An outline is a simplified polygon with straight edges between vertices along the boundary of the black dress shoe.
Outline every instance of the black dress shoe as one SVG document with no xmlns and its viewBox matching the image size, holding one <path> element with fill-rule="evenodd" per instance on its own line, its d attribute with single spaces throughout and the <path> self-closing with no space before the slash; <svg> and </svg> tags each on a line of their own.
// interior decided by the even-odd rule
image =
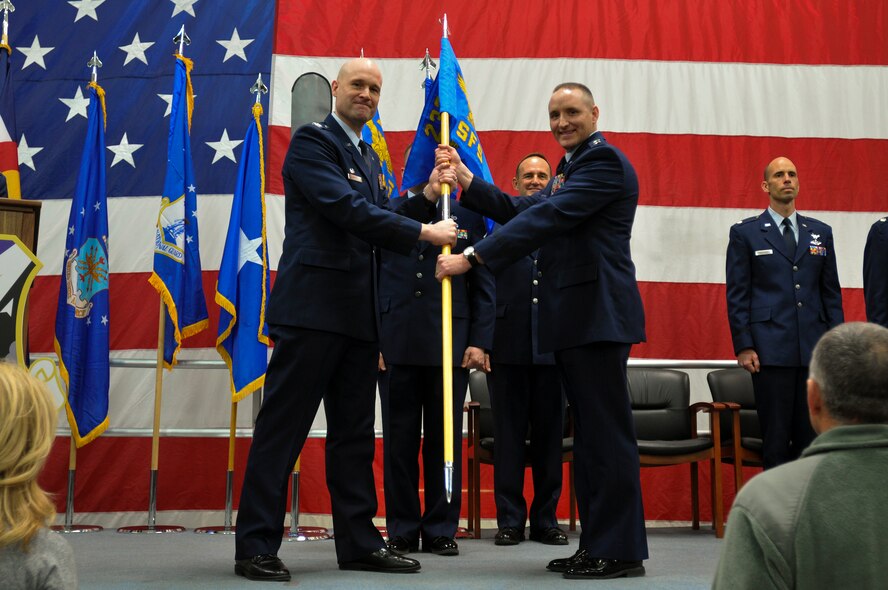
<svg viewBox="0 0 888 590">
<path fill-rule="evenodd" d="M 557 527 L 552 527 L 536 531 L 531 530 L 530 539 L 547 545 L 568 545 L 569 543 L 566 533 Z"/>
<path fill-rule="evenodd" d="M 509 546 L 516 545 L 525 540 L 525 534 L 517 528 L 513 527 L 504 527 L 498 531 L 495 537 L 495 545 L 502 546 Z"/>
<path fill-rule="evenodd" d="M 396 555 L 402 556 L 412 552 L 416 552 L 418 549 L 418 543 L 411 543 L 404 537 L 400 536 L 396 536 L 389 539 L 387 543 L 387 548 Z"/>
<path fill-rule="evenodd" d="M 264 554 L 241 560 L 236 560 L 235 567 L 235 573 L 248 579 L 258 581 L 289 581 L 291 577 L 290 573 L 281 560 L 276 555 Z"/>
<path fill-rule="evenodd" d="M 587 561 L 591 561 L 592 559 L 584 549 L 578 549 L 573 556 L 566 558 L 561 558 L 553 560 L 547 565 L 547 570 L 555 572 L 564 573 L 570 569 L 580 567 L 585 565 Z"/>
<path fill-rule="evenodd" d="M 431 542 L 423 542 L 423 550 L 432 553 L 443 556 L 454 556 L 459 554 L 458 546 L 452 537 L 439 536 L 434 538 Z"/>
<path fill-rule="evenodd" d="M 409 558 L 396 555 L 387 548 L 384 547 L 375 551 L 364 558 L 339 564 L 339 569 L 344 570 L 355 570 L 388 573 L 408 573 L 420 571 L 420 563 L 416 560 Z"/>
<path fill-rule="evenodd" d="M 622 577 L 629 577 L 644 576 L 645 570 L 641 561 L 628 561 L 612 559 L 604 559 L 595 558 L 588 559 L 582 564 L 576 567 L 572 567 L 562 574 L 564 577 L 570 579 L 608 579 Z"/>
</svg>

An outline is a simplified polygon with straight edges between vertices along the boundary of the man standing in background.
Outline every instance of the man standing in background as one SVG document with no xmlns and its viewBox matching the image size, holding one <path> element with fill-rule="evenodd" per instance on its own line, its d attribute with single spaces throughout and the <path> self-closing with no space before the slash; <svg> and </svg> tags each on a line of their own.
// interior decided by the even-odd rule
<svg viewBox="0 0 888 590">
<path fill-rule="evenodd" d="M 442 345 L 442 289 L 434 276 L 438 247 L 421 240 L 405 255 L 387 250 L 383 251 L 380 278 L 380 335 L 379 382 L 383 427 L 386 524 L 389 536 L 388 549 L 399 555 L 417 551 L 421 539 L 423 551 L 445 556 L 458 555 L 459 549 L 455 540 L 460 514 L 461 467 L 453 471 L 453 500 L 447 501 L 441 470 L 444 439 Z M 489 371 L 488 352 L 493 344 L 494 312 L 494 279 L 487 269 L 482 268 L 452 280 L 453 435 L 454 465 L 461 466 L 463 407 L 470 369 Z M 453 252 L 459 252 L 482 239 L 486 232 L 485 222 L 481 216 L 462 207 L 455 198 L 451 197 L 451 216 L 457 223 L 457 242 Z M 411 199 L 424 200 L 423 192 L 439 197 L 438 186 L 423 185 L 415 188 L 417 197 L 410 191 L 392 200 L 392 206 L 398 208 Z M 418 456 L 421 448 L 424 484 L 420 486 Z M 424 488 L 424 510 L 420 501 L 419 490 Z"/>
<path fill-rule="evenodd" d="M 728 318 L 738 364 L 752 374 L 757 410 L 763 434 L 763 459 L 765 470 L 797 458 L 816 436 L 809 422 L 806 401 L 806 384 L 811 353 L 818 339 L 829 329 L 845 321 L 831 227 L 815 219 L 797 214 L 794 203 L 800 188 L 796 166 L 786 157 L 778 157 L 767 165 L 761 187 L 769 196 L 769 207 L 762 213 L 739 222 L 731 227 L 726 259 L 726 291 Z"/>
<path fill-rule="evenodd" d="M 883 217 L 874 223 L 868 235 L 864 252 L 863 271 L 864 293 L 866 308 L 866 316 L 868 321 L 888 327 L 888 217 Z"/>
<path fill-rule="evenodd" d="M 560 380 L 553 353 L 540 353 L 538 348 L 540 284 L 544 279 L 539 268 L 539 249 L 496 274 L 496 320 L 491 358 L 492 371 L 487 377 L 491 398 L 496 450 L 494 457 L 494 494 L 496 505 L 498 530 L 494 544 L 503 546 L 515 545 L 524 540 L 528 509 L 524 494 L 524 480 L 526 460 L 531 464 L 534 495 L 530 510 L 530 538 L 548 545 L 568 545 L 568 537 L 558 526 L 556 510 L 562 487 L 561 447 L 563 434 L 564 405 Z M 551 167 L 543 154 L 531 153 L 519 162 L 512 183 L 519 196 L 525 197 L 537 193 L 546 187 L 551 177 Z M 529 428 L 530 448 L 525 447 Z"/>
</svg>

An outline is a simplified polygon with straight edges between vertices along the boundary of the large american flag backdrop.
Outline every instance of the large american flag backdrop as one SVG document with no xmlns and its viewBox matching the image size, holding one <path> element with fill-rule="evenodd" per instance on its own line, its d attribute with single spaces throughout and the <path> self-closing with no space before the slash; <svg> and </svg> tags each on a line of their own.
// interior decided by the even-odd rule
<svg viewBox="0 0 888 590">
<path fill-rule="evenodd" d="M 281 252 L 283 189 L 279 170 L 289 141 L 290 87 L 300 74 L 315 70 L 333 79 L 343 60 L 363 53 L 379 61 L 384 78 L 380 112 L 396 170 L 400 168 L 423 105 L 421 59 L 427 47 L 437 58 L 443 13 L 447 11 L 453 47 L 463 70 L 476 123 L 496 183 L 508 190 L 516 162 L 528 152 L 541 151 L 555 162 L 561 155 L 549 132 L 546 105 L 552 86 L 567 80 L 589 84 L 601 109 L 600 128 L 635 164 L 642 187 L 632 246 L 646 311 L 648 342 L 633 348 L 632 357 L 664 359 L 731 359 L 732 353 L 725 309 L 724 256 L 730 224 L 764 209 L 768 200 L 760 188 L 762 169 L 774 156 L 787 155 L 798 165 L 801 182 L 798 208 L 833 225 L 847 320 L 863 320 L 862 253 L 868 226 L 888 208 L 883 192 L 888 183 L 888 37 L 888 11 L 881 1 L 680 1 L 665 3 L 654 0 L 543 3 L 530 0 L 415 2 L 408 0 L 271 1 L 167 0 L 142 3 L 107 0 L 60 2 L 50 11 L 41 3 L 20 1 L 12 20 L 18 133 L 23 195 L 44 201 L 39 256 L 45 265 L 31 295 L 31 355 L 49 352 L 66 222 L 85 125 L 85 63 L 95 48 L 106 65 L 98 74 L 108 93 L 108 123 L 112 346 L 114 358 L 153 358 L 157 331 L 157 296 L 147 283 L 164 166 L 168 121 L 164 96 L 171 94 L 173 37 L 183 23 L 193 42 L 184 53 L 194 59 L 195 110 L 192 143 L 197 182 L 205 293 L 212 294 L 222 250 L 241 141 L 249 119 L 249 87 L 258 72 L 271 73 L 267 165 L 269 259 L 274 269 Z M 224 372 L 181 370 L 166 375 L 158 507 L 162 510 L 221 510 L 224 502 L 225 439 L 218 434 L 227 426 L 229 402 Z M 143 435 L 152 422 L 153 371 L 112 368 L 110 428 L 107 434 L 80 451 L 76 506 L 79 513 L 145 510 L 149 445 Z M 642 471 L 648 519 L 689 519 L 686 497 L 659 492 L 687 486 L 684 468 Z M 306 446 L 301 504 L 305 512 L 330 512 L 323 480 L 322 438 Z M 210 300 L 211 329 L 186 341 L 182 358 L 213 359 L 218 309 Z M 63 493 L 67 446 L 60 444 L 46 474 L 49 486 Z M 238 472 L 242 469 L 248 438 L 238 442 Z M 242 408 L 239 426 L 249 428 L 249 412 Z M 179 436 L 186 430 L 206 430 L 207 436 Z M 494 515 L 489 501 L 484 516 Z"/>
</svg>

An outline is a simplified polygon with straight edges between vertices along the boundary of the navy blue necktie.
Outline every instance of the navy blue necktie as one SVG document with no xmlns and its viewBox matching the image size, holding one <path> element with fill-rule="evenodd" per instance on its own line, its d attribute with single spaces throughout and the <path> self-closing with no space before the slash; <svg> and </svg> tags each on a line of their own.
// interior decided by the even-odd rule
<svg viewBox="0 0 888 590">
<path fill-rule="evenodd" d="M 785 218 L 782 223 L 783 229 L 783 237 L 787 251 L 787 252 L 791 257 L 794 253 L 797 246 L 791 222 L 789 218 Z"/>
<path fill-rule="evenodd" d="M 362 140 L 359 142 L 360 150 L 367 165 L 367 169 L 372 173 L 372 159 L 370 153 L 370 146 Z"/>
</svg>

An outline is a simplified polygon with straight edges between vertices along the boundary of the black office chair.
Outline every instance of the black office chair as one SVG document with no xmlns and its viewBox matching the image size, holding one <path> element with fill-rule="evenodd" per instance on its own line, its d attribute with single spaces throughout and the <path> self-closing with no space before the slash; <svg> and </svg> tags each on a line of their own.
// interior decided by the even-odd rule
<svg viewBox="0 0 888 590">
<path fill-rule="evenodd" d="M 713 509 L 713 527 L 719 539 L 724 536 L 724 512 L 722 482 L 722 446 L 712 441 L 721 441 L 720 422 L 716 418 L 721 405 L 707 402 L 690 403 L 690 385 L 688 375 L 681 371 L 651 368 L 628 368 L 628 377 L 630 396 L 638 443 L 641 467 L 648 467 L 685 464 L 690 464 L 693 529 L 699 529 L 698 463 L 708 460 L 710 464 L 712 505 Z M 702 412 L 710 415 L 711 435 L 699 434 L 697 430 L 697 414 Z"/>
<path fill-rule="evenodd" d="M 465 405 L 468 416 L 468 481 L 467 485 L 468 499 L 468 530 L 472 532 L 475 538 L 480 538 L 480 464 L 493 465 L 495 445 L 494 434 L 493 413 L 487 383 L 486 374 L 481 371 L 473 371 L 469 377 L 469 389 L 472 400 Z M 569 530 L 576 531 L 576 502 L 574 484 L 573 447 L 572 426 L 568 415 L 565 421 L 565 435 L 562 441 L 562 462 L 568 463 L 569 479 Z M 525 441 L 525 451 L 528 456 L 530 440 Z M 528 457 L 525 464 L 530 465 Z"/>
<path fill-rule="evenodd" d="M 738 492 L 743 484 L 742 465 L 763 466 L 762 447 L 762 434 L 757 411 L 751 374 L 743 368 L 732 368 L 713 371 L 707 375 L 707 381 L 714 401 L 724 403 L 729 411 L 722 413 L 720 419 L 723 433 L 726 438 L 730 431 L 731 438 L 723 440 L 723 458 L 733 463 L 735 467 L 735 488 Z"/>
</svg>

